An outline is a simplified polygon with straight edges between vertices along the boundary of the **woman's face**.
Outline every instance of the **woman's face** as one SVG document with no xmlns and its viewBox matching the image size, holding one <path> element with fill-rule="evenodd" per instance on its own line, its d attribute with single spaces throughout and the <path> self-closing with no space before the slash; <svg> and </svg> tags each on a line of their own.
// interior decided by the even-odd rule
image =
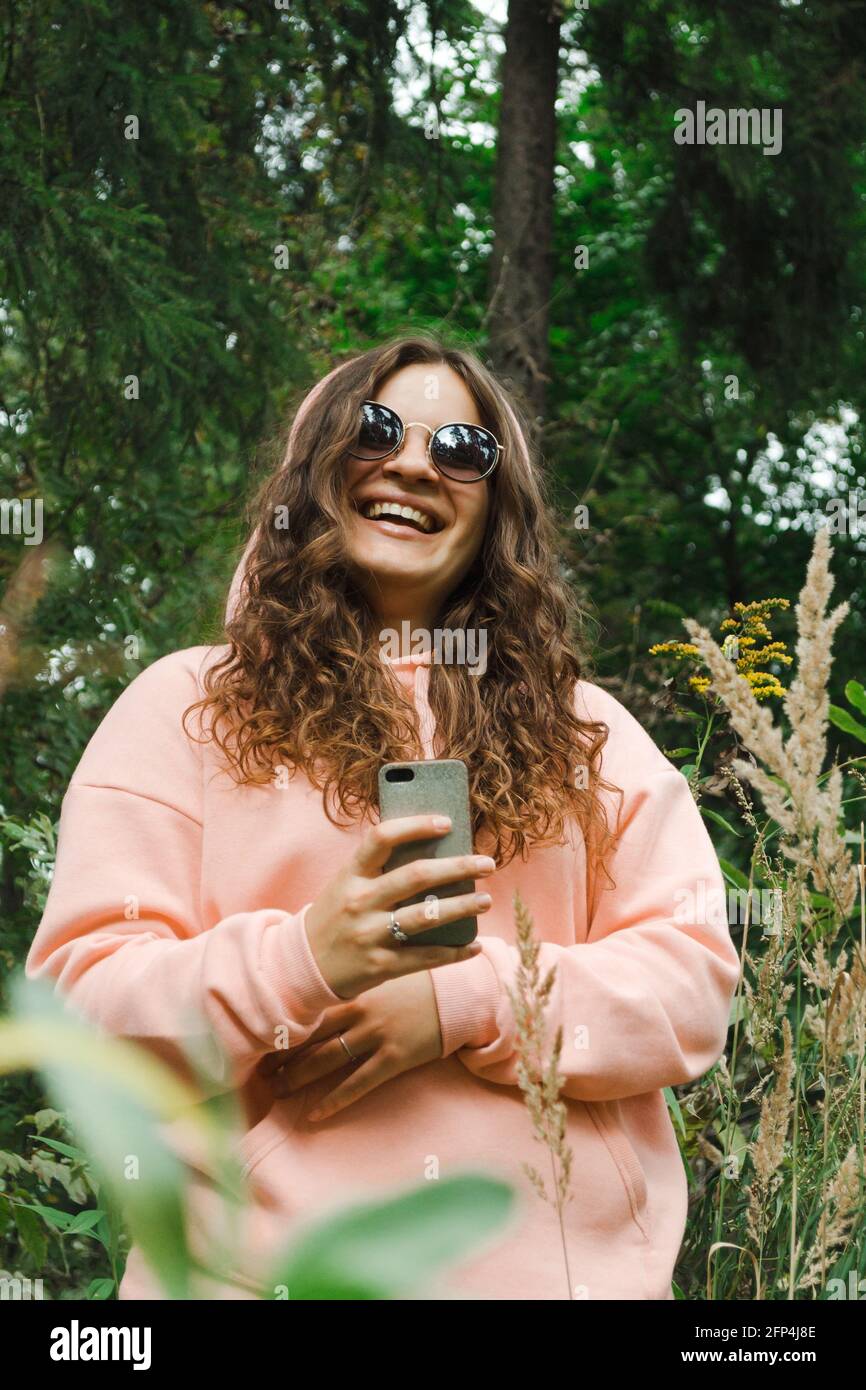
<svg viewBox="0 0 866 1390">
<path fill-rule="evenodd" d="M 428 432 L 411 426 L 407 430 L 400 453 L 374 461 L 346 457 L 346 481 L 353 512 L 349 525 L 349 552 L 359 582 L 374 611 L 392 618 L 400 614 L 431 629 L 441 606 L 468 571 L 482 544 L 489 507 L 489 480 L 463 484 L 444 477 L 427 458 Z M 380 386 L 374 399 L 394 410 L 406 424 L 419 421 L 433 429 L 450 421 L 483 425 L 472 397 L 460 377 L 443 362 L 402 367 Z M 433 521 L 433 529 L 426 532 L 414 525 L 381 517 L 373 519 L 363 515 L 373 503 L 388 501 L 417 509 Z"/>
</svg>

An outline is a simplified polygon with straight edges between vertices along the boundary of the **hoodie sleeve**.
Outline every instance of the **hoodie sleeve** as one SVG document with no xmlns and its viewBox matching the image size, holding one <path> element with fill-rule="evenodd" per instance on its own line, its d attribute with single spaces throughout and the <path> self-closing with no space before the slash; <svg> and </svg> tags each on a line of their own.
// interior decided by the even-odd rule
<svg viewBox="0 0 866 1390">
<path fill-rule="evenodd" d="M 326 1009 L 341 1001 L 322 977 L 308 943 L 304 922 L 307 904 L 295 911 L 285 904 L 231 915 L 211 925 L 202 920 L 200 897 L 203 769 L 202 746 L 184 732 L 181 715 L 202 693 L 195 675 L 209 648 L 196 648 L 167 656 L 136 677 L 112 707 L 93 736 L 71 780 L 62 805 L 55 872 L 42 919 L 24 967 L 29 978 L 51 977 L 73 1007 L 106 1031 L 146 1045 L 171 1064 L 185 1068 L 184 1057 L 191 1048 L 214 1076 L 213 1093 L 243 1083 L 261 1056 L 282 1042 L 297 1046 L 315 1029 Z"/>
<path fill-rule="evenodd" d="M 602 754 L 602 776 L 623 790 L 618 841 L 608 861 L 613 889 L 602 880 L 591 904 L 587 940 L 569 947 L 545 941 L 543 913 L 556 912 L 556 902 L 532 905 L 542 979 L 555 965 L 555 982 L 547 1005 L 548 1037 L 551 1043 L 558 1025 L 564 1030 L 561 1063 L 564 1095 L 588 1101 L 614 1100 L 689 1081 L 703 1074 L 720 1056 L 725 1046 L 731 1000 L 739 977 L 739 961 L 728 931 L 723 878 L 714 849 L 685 778 L 661 753 L 646 732 L 620 703 L 597 687 L 579 683 L 586 704 L 580 713 L 608 724 L 609 737 Z M 483 952 L 473 959 L 432 972 L 443 1039 L 443 1056 L 455 1052 L 463 1064 L 482 1079 L 509 1085 L 518 1084 L 514 1017 L 507 989 L 514 988 L 518 950 L 499 937 L 479 936 Z"/>
</svg>

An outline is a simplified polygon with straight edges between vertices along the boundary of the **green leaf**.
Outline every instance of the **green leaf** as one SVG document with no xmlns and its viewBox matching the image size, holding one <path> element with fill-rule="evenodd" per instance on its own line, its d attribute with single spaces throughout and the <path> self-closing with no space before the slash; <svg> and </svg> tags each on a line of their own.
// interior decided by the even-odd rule
<svg viewBox="0 0 866 1390">
<path fill-rule="evenodd" d="M 22 1245 L 39 1269 L 44 1265 L 48 1246 L 48 1238 L 43 1224 L 32 1210 L 27 1207 L 14 1203 L 13 1208 L 15 1223 Z"/>
<path fill-rule="evenodd" d="M 672 1088 L 666 1086 L 663 1090 L 664 1098 L 671 1113 L 684 1138 L 686 1134 L 686 1126 L 679 1102 Z"/>
<path fill-rule="evenodd" d="M 99 1221 L 93 1232 L 94 1237 L 109 1250 L 112 1248 L 112 1242 L 113 1238 L 111 1222 L 107 1213 L 103 1212 Z"/>
<path fill-rule="evenodd" d="M 846 682 L 845 691 L 846 700 L 862 713 L 866 716 L 866 688 L 859 682 L 855 680 Z"/>
<path fill-rule="evenodd" d="M 831 703 L 829 707 L 829 719 L 837 727 L 856 738 L 860 741 L 866 743 L 866 727 L 853 718 L 847 711 Z"/>
<path fill-rule="evenodd" d="M 85 1298 L 93 1301 L 106 1300 L 110 1298 L 116 1287 L 114 1279 L 108 1278 L 96 1278 L 89 1284 L 85 1294 Z"/>
<path fill-rule="evenodd" d="M 76 1215 L 67 1229 L 67 1234 L 77 1234 L 81 1233 L 94 1234 L 98 1240 L 99 1238 L 94 1229 L 103 1217 L 105 1212 L 98 1210 L 87 1210 Z"/>
<path fill-rule="evenodd" d="M 728 1026 L 729 1028 L 735 1025 L 738 1020 L 743 1020 L 747 1018 L 749 1013 L 749 1002 L 747 998 L 742 995 L 735 994 L 732 998 L 729 1011 Z"/>
<path fill-rule="evenodd" d="M 40 1137 L 45 1130 L 50 1128 L 59 1122 L 64 1123 L 66 1117 L 53 1108 L 44 1108 L 33 1114 L 33 1120 Z"/>
<path fill-rule="evenodd" d="M 70 1163 L 58 1161 L 40 1148 L 35 1148 L 30 1160 L 30 1169 L 48 1187 L 55 1181 L 63 1187 L 72 1203 L 76 1205 L 82 1205 L 87 1201 L 88 1179 L 89 1174 L 84 1161 L 74 1158 Z M 41 1146 L 49 1141 L 40 1139 L 35 1142 Z"/>
<path fill-rule="evenodd" d="M 0 1150 L 0 1177 L 5 1171 L 14 1174 L 30 1171 L 30 1167 L 26 1159 L 19 1155 L 10 1151 Z"/>
<path fill-rule="evenodd" d="M 49 1207 L 41 1203 L 27 1203 L 23 1205 L 30 1210 L 37 1213 L 50 1225 L 62 1232 L 66 1232 L 74 1218 L 72 1214 L 61 1210 Z"/>
<path fill-rule="evenodd" d="M 812 891 L 809 895 L 813 906 L 823 909 L 834 909 L 836 905 L 832 899 L 828 896 Z"/>
<path fill-rule="evenodd" d="M 407 1291 L 431 1279 L 440 1269 L 460 1259 L 503 1225 L 516 1197 L 509 1185 L 480 1175 L 468 1174 L 426 1183 L 389 1200 L 354 1206 L 329 1218 L 295 1244 L 274 1267 L 273 1288 L 286 1287 L 290 1300 L 373 1300 L 405 1297 Z"/>
<path fill-rule="evenodd" d="M 749 880 L 742 872 L 728 861 L 719 857 L 719 863 L 723 873 L 730 883 L 739 888 L 748 890 L 749 884 Z"/>
<path fill-rule="evenodd" d="M 688 780 L 694 772 L 695 768 L 695 764 L 691 763 L 692 764 L 685 764 L 679 769 L 683 776 Z"/>
<path fill-rule="evenodd" d="M 30 1167 L 33 1174 L 48 1188 L 55 1181 L 60 1181 L 61 1170 L 65 1170 L 65 1175 L 69 1175 L 68 1165 L 64 1165 L 51 1155 L 45 1154 L 35 1150 L 30 1159 Z"/>
<path fill-rule="evenodd" d="M 695 747 L 680 747 L 672 749 L 663 749 L 664 756 L 670 759 L 687 756 L 696 752 Z"/>
<path fill-rule="evenodd" d="M 37 1136 L 29 1136 L 41 1145 L 48 1146 L 79 1163 L 86 1164 L 88 1159 L 84 1151 L 62 1141 L 54 1140 L 41 1135 Z"/>
<path fill-rule="evenodd" d="M 709 819 L 718 824 L 730 833 L 739 838 L 742 838 L 742 832 L 738 831 L 729 821 L 720 814 L 712 809 L 702 805 L 700 808 L 702 814 Z"/>
</svg>

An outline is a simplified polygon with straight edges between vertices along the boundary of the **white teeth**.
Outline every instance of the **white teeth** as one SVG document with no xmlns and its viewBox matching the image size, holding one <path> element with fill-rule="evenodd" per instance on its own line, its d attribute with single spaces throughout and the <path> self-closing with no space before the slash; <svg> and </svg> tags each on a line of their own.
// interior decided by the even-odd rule
<svg viewBox="0 0 866 1390">
<path fill-rule="evenodd" d="M 362 513 L 367 519 L 375 519 L 381 516 L 393 515 L 416 521 L 426 534 L 434 530 L 434 522 L 430 516 L 413 508 L 389 502 L 372 502 L 364 507 Z"/>
</svg>

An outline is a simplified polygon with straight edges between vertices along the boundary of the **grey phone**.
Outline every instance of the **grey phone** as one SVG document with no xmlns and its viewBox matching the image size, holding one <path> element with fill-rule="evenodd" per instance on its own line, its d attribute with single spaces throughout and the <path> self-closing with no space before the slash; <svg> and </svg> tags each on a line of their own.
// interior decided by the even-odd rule
<svg viewBox="0 0 866 1390">
<path fill-rule="evenodd" d="M 380 818 L 384 820 L 424 814 L 442 814 L 450 817 L 452 825 L 448 833 L 429 839 L 419 839 L 396 847 L 385 866 L 384 872 L 421 858 L 444 858 L 473 853 L 468 777 L 465 764 L 460 760 L 431 760 L 386 764 L 378 771 Z M 410 937 L 410 944 L 457 946 L 469 944 L 477 935 L 477 918 L 472 916 L 445 923 Z M 476 891 L 473 878 L 438 887 L 435 895 L 440 899 Z M 405 900 L 397 907 L 424 902 L 426 893 L 420 893 Z"/>
</svg>

